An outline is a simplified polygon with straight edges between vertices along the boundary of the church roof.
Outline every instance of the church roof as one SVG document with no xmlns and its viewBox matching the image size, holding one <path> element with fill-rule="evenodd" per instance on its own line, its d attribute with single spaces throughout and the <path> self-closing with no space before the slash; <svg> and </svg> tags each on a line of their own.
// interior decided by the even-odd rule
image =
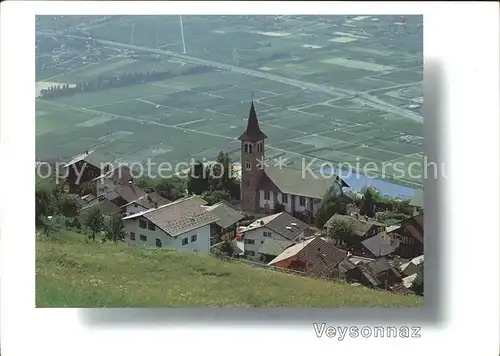
<svg viewBox="0 0 500 356">
<path fill-rule="evenodd" d="M 320 175 L 315 176 L 306 172 L 303 175 L 301 170 L 290 168 L 265 167 L 264 174 L 259 184 L 261 189 L 265 189 L 270 180 L 282 193 L 308 197 L 318 199 L 322 199 L 329 189 L 340 177 L 333 175 L 330 177 L 324 177 Z M 347 183 L 341 179 L 341 183 L 342 187 L 349 187 Z"/>
<path fill-rule="evenodd" d="M 260 141 L 268 137 L 260 130 L 260 129 L 255 109 L 253 101 L 252 100 L 249 116 L 248 118 L 246 131 L 242 133 L 238 139 L 242 141 Z"/>
</svg>

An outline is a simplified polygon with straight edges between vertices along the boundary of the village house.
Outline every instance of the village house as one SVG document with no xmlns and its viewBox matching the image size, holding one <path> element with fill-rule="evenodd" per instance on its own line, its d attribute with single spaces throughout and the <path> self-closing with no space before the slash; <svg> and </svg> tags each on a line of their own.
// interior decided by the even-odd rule
<svg viewBox="0 0 500 356">
<path fill-rule="evenodd" d="M 424 260 L 424 256 L 422 255 L 417 257 L 416 257 L 411 260 L 408 262 L 404 263 L 399 266 L 399 270 L 400 270 L 402 275 L 407 276 L 409 276 L 417 273 L 420 272 L 422 268 L 422 264 Z"/>
<path fill-rule="evenodd" d="M 129 167 L 124 165 L 121 165 L 113 169 L 110 169 L 92 180 L 96 187 L 97 195 L 101 195 L 108 192 L 115 190 L 120 187 L 128 184 L 134 181 L 134 173 Z"/>
<path fill-rule="evenodd" d="M 337 221 L 341 221 L 352 226 L 354 237 L 360 242 L 361 242 L 385 230 L 385 225 L 375 220 L 363 217 L 357 217 L 356 214 L 352 215 L 347 215 L 335 214 L 324 224 L 323 229 L 329 234 L 332 227 Z"/>
<path fill-rule="evenodd" d="M 350 255 L 339 264 L 340 276 L 347 280 L 345 281 L 359 283 L 366 286 L 379 289 L 388 289 L 402 282 L 401 274 L 391 265 L 387 259 L 381 258 L 374 260 L 355 262 Z"/>
<path fill-rule="evenodd" d="M 211 225 L 211 230 L 210 235 L 212 239 L 211 246 L 223 240 L 231 240 L 236 235 L 237 231 L 237 225 L 245 216 L 239 211 L 230 206 L 228 203 L 222 201 L 210 206 L 204 206 L 206 210 L 211 212 L 220 219 Z"/>
<path fill-rule="evenodd" d="M 277 256 L 291 244 L 312 235 L 313 231 L 308 225 L 296 218 L 285 212 L 281 212 L 273 215 L 268 215 L 256 220 L 246 227 L 241 227 L 236 235 L 237 245 L 244 253 L 247 258 L 254 261 L 264 262 Z M 268 243 L 267 240 L 273 240 Z"/>
<path fill-rule="evenodd" d="M 253 101 L 252 102 L 245 132 L 240 135 L 241 147 L 241 203 L 244 211 L 256 213 L 272 213 L 277 203 L 283 205 L 285 211 L 293 216 L 302 218 L 306 221 L 311 222 L 316 214 L 322 198 L 332 186 L 337 187 L 341 193 L 343 187 L 349 187 L 346 183 L 336 175 L 324 176 L 320 174 L 316 176 L 307 170 L 292 169 L 284 165 L 276 167 L 265 160 L 265 141 L 267 137 L 260 129 Z"/>
<path fill-rule="evenodd" d="M 210 253 L 211 224 L 216 223 L 219 219 L 215 214 L 204 207 L 207 202 L 196 196 L 180 199 L 157 208 L 131 215 L 123 218 L 126 234 L 125 242 L 135 245 L 142 246 L 148 246 L 160 248 L 168 248 L 186 251 L 205 253 Z"/>
<path fill-rule="evenodd" d="M 336 248 L 334 244 L 319 236 L 316 236 L 294 244 L 286 249 L 269 263 L 270 266 L 287 269 L 295 270 L 307 273 L 312 275 L 331 278 L 339 276 L 338 269 L 339 263 L 344 260 L 347 255 L 346 251 Z"/>
<path fill-rule="evenodd" d="M 380 233 L 365 240 L 361 242 L 362 248 L 361 253 L 365 255 L 373 258 L 377 258 L 387 256 L 394 254 L 398 249 L 400 245 L 400 241 L 392 235 L 387 233 L 384 231 Z"/>
<path fill-rule="evenodd" d="M 70 194 L 80 194 L 83 185 L 93 181 L 94 179 L 102 174 L 101 164 L 104 162 L 103 157 L 94 151 L 87 151 L 74 157 L 63 167 L 68 170 L 67 173 L 66 183 Z M 94 190 L 93 195 L 98 195 Z"/>
<path fill-rule="evenodd" d="M 424 252 L 424 213 L 421 213 L 402 222 L 400 227 L 391 233 L 401 242 L 398 250 L 398 255 L 404 258 L 414 258 L 423 254 Z"/>
<path fill-rule="evenodd" d="M 133 215 L 153 208 L 157 208 L 170 202 L 155 192 L 152 192 L 141 197 L 137 199 L 127 203 L 121 206 L 121 213 L 125 216 Z"/>
</svg>

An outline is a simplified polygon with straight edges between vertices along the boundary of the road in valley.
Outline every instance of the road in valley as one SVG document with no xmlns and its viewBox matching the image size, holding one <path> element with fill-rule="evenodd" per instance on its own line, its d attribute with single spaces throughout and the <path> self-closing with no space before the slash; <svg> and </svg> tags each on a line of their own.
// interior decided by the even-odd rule
<svg viewBox="0 0 500 356">
<path fill-rule="evenodd" d="M 122 48 L 137 51 L 147 52 L 176 58 L 195 63 L 255 77 L 261 78 L 286 84 L 303 89 L 314 91 L 347 98 L 353 98 L 358 102 L 370 107 L 403 117 L 418 122 L 423 122 L 423 117 L 409 110 L 401 108 L 383 101 L 379 98 L 364 92 L 306 82 L 256 70 L 200 58 L 167 50 L 146 47 L 95 38 L 92 38 L 95 42 L 109 47 Z M 88 37 L 71 35 L 55 31 L 37 31 L 37 35 L 62 36 L 69 38 L 82 39 L 88 39 Z"/>
</svg>

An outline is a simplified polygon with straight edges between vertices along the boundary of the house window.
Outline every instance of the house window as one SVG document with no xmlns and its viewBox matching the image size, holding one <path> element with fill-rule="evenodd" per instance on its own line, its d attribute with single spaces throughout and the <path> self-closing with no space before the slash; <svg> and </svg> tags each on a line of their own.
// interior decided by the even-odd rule
<svg viewBox="0 0 500 356">
<path fill-rule="evenodd" d="M 244 243 L 247 244 L 253 244 L 251 245 L 255 244 L 255 241 L 251 239 L 244 239 Z"/>
<path fill-rule="evenodd" d="M 182 245 L 187 245 L 188 243 L 188 238 L 184 238 L 183 240 L 182 238 Z"/>
<path fill-rule="evenodd" d="M 158 238 L 156 238 L 156 247 L 162 248 L 160 247 L 162 247 L 162 243 L 160 239 Z"/>
<path fill-rule="evenodd" d="M 148 229 L 152 231 L 155 231 L 155 225 L 150 221 L 148 221 Z"/>
<path fill-rule="evenodd" d="M 191 242 L 193 242 L 197 241 L 197 235 L 192 235 L 191 238 Z"/>
<path fill-rule="evenodd" d="M 249 161 L 245 162 L 245 169 L 247 170 L 251 170 L 251 162 L 247 162 Z"/>
<path fill-rule="evenodd" d="M 282 194 L 282 200 L 283 204 L 287 204 L 288 202 L 288 198 L 287 194 Z"/>
<path fill-rule="evenodd" d="M 135 232 L 130 232 L 130 240 L 135 241 Z"/>
<path fill-rule="evenodd" d="M 138 206 L 138 204 L 136 203 L 134 203 L 134 207 L 137 208 Z"/>
<path fill-rule="evenodd" d="M 270 200 L 270 192 L 268 191 L 264 191 L 264 199 L 266 200 Z"/>
<path fill-rule="evenodd" d="M 261 244 L 265 243 L 263 242 L 265 241 L 261 240 Z"/>
<path fill-rule="evenodd" d="M 270 232 L 263 232 L 263 236 L 266 237 L 271 237 L 272 235 L 272 233 Z"/>
<path fill-rule="evenodd" d="M 245 251 L 245 255 L 250 256 L 255 256 L 255 252 L 253 251 Z"/>
<path fill-rule="evenodd" d="M 144 242 L 148 241 L 147 240 L 147 236 L 143 235 L 140 235 L 140 240 Z"/>
<path fill-rule="evenodd" d="M 147 228 L 147 222 L 144 220 L 143 219 L 139 219 L 139 227 L 141 228 L 145 228 L 143 229 Z"/>
<path fill-rule="evenodd" d="M 299 202 L 300 206 L 305 206 L 306 200 L 306 198 L 302 196 L 299 197 Z"/>
<path fill-rule="evenodd" d="M 274 200 L 273 198 L 274 202 L 275 201 L 279 200 L 277 198 L 277 192 L 274 192 L 273 195 Z"/>
</svg>

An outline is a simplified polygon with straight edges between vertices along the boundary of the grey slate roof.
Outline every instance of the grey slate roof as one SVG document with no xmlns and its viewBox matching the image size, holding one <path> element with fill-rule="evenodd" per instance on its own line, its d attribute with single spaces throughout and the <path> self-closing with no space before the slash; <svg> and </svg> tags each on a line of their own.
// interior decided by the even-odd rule
<svg viewBox="0 0 500 356">
<path fill-rule="evenodd" d="M 105 157 L 101 154 L 95 151 L 96 150 L 93 150 L 79 154 L 75 156 L 64 166 L 65 168 L 70 166 L 80 161 L 84 161 L 98 168 L 101 168 L 101 164 L 105 163 L 106 161 Z"/>
<path fill-rule="evenodd" d="M 256 220 L 246 228 L 241 230 L 242 233 L 256 229 L 264 226 L 287 239 L 292 241 L 298 237 L 303 233 L 306 235 L 309 229 L 309 225 L 308 225 L 296 218 L 285 212 L 275 214 L 266 216 L 262 218 Z"/>
<path fill-rule="evenodd" d="M 124 220 L 134 219 L 143 217 L 149 220 L 172 237 L 178 236 L 178 235 L 215 222 L 219 220 L 219 218 L 203 206 L 206 202 L 195 195 L 190 197 L 178 200 L 155 209 L 151 209 L 143 212 L 125 217 Z"/>
<path fill-rule="evenodd" d="M 399 247 L 400 241 L 389 236 L 385 239 L 379 234 L 365 240 L 361 242 L 364 247 L 369 251 L 376 257 L 380 257 L 388 255 L 396 251 L 397 248 Z"/>
<path fill-rule="evenodd" d="M 266 177 L 271 180 L 282 193 L 308 197 L 318 199 L 322 199 L 329 189 L 339 178 L 333 175 L 330 177 L 323 177 L 319 174 L 314 175 L 307 171 L 302 172 L 302 170 L 284 167 L 285 168 L 269 167 L 265 167 L 263 178 L 261 181 Z M 347 183 L 341 180 L 342 186 L 348 187 Z"/>
<path fill-rule="evenodd" d="M 243 214 L 237 210 L 231 207 L 223 202 L 219 202 L 219 203 L 206 207 L 207 211 L 210 211 L 220 219 L 215 223 L 224 229 L 229 227 L 244 218 Z"/>
</svg>

